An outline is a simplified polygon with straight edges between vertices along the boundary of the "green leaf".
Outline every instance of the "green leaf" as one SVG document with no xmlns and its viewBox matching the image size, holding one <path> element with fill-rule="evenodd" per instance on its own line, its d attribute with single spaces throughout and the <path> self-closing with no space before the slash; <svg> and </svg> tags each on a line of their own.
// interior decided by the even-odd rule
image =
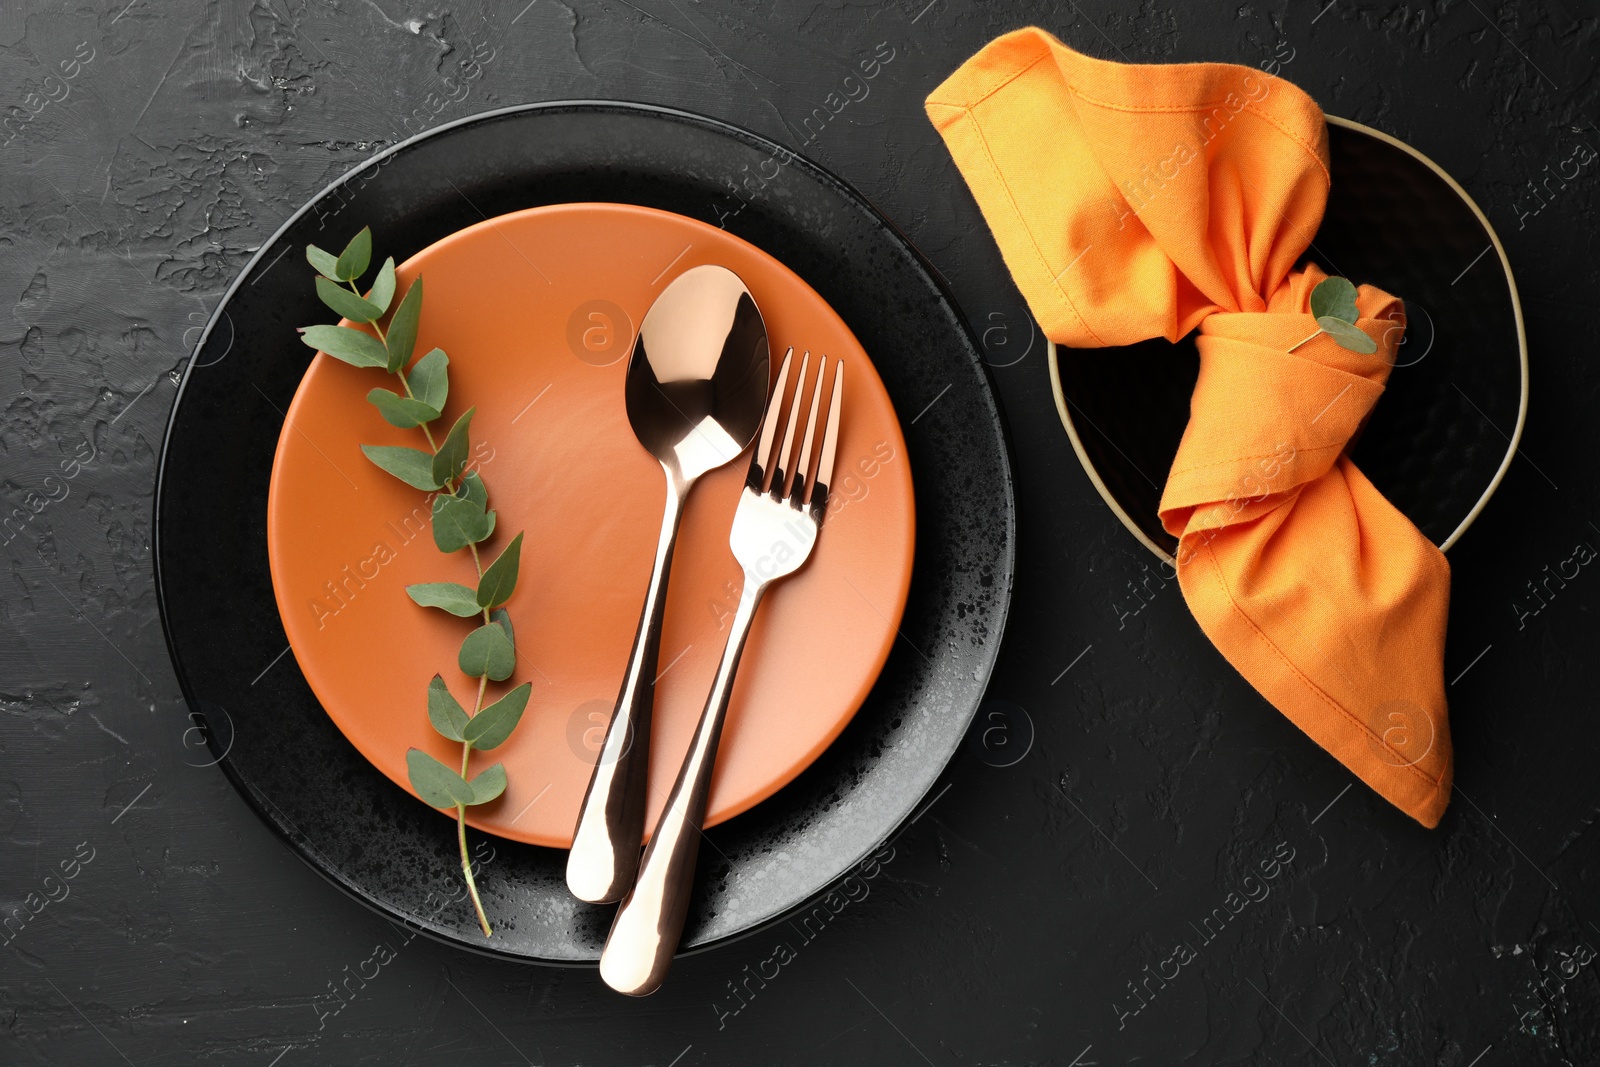
<svg viewBox="0 0 1600 1067">
<path fill-rule="evenodd" d="M 515 650 L 505 630 L 498 623 L 492 622 L 478 627 L 466 638 L 461 647 L 458 659 L 460 670 L 473 677 L 487 677 L 491 680 L 500 681 L 509 677 L 515 669 Z"/>
<path fill-rule="evenodd" d="M 497 763 L 486 769 L 474 778 L 470 784 L 474 797 L 470 804 L 482 804 L 494 800 L 504 792 L 507 784 L 507 778 L 503 764 Z"/>
<path fill-rule="evenodd" d="M 487 491 L 479 473 L 474 471 L 464 474 L 457 495 L 471 501 L 481 509 L 487 509 Z"/>
<path fill-rule="evenodd" d="M 430 683 L 428 693 L 428 713 L 430 722 L 438 733 L 450 740 L 460 742 L 465 740 L 464 731 L 471 720 L 464 709 L 453 696 L 441 676 L 436 674 Z"/>
<path fill-rule="evenodd" d="M 1353 325 L 1358 319 L 1357 298 L 1357 288 L 1344 277 L 1333 276 L 1325 279 L 1314 288 L 1310 297 L 1310 308 L 1312 315 L 1320 321 L 1323 317 L 1331 317 Z"/>
<path fill-rule="evenodd" d="M 362 451 L 373 463 L 412 487 L 425 491 L 438 490 L 441 484 L 433 479 L 433 456 L 426 451 L 398 446 L 374 446 L 362 445 Z"/>
<path fill-rule="evenodd" d="M 496 748 L 506 740 L 518 724 L 527 704 L 531 691 L 531 683 L 523 683 L 494 703 L 483 709 L 470 719 L 462 732 L 462 739 L 472 742 L 475 748 L 485 750 Z"/>
<path fill-rule="evenodd" d="M 439 608 L 456 616 L 466 618 L 478 615 L 481 611 L 472 588 L 458 583 L 447 582 L 413 584 L 406 587 L 407 594 L 418 606 Z"/>
<path fill-rule="evenodd" d="M 309 263 L 323 276 L 331 280 L 338 279 L 337 261 L 336 257 L 315 245 L 308 245 L 306 249 L 306 257 Z"/>
<path fill-rule="evenodd" d="M 410 362 L 415 344 L 423 296 L 423 280 L 419 276 L 409 287 L 392 315 L 385 335 L 389 354 L 388 369 L 392 372 L 398 371 Z"/>
<path fill-rule="evenodd" d="M 512 642 L 514 649 L 514 629 L 509 614 L 506 609 L 502 607 L 491 612 L 491 619 L 502 627 L 507 635 L 507 639 Z"/>
<path fill-rule="evenodd" d="M 356 367 L 383 367 L 387 365 L 388 354 L 383 344 L 370 334 L 354 327 L 331 325 L 315 325 L 301 329 L 301 339 L 306 345 Z"/>
<path fill-rule="evenodd" d="M 358 278 L 366 271 L 370 261 L 371 247 L 371 235 L 370 228 L 364 227 L 351 240 L 338 257 L 335 276 L 340 281 L 352 281 Z"/>
<path fill-rule="evenodd" d="M 450 430 L 433 457 L 433 472 L 436 483 L 440 486 L 461 476 L 469 457 L 469 431 L 475 408 L 471 408 L 460 416 Z"/>
<path fill-rule="evenodd" d="M 367 395 L 368 401 L 375 405 L 384 419 L 392 425 L 402 428 L 413 428 L 432 421 L 442 413 L 420 401 L 405 397 L 389 390 L 374 388 Z"/>
<path fill-rule="evenodd" d="M 379 317 L 387 310 L 392 299 L 395 288 L 395 270 L 393 258 L 389 256 L 382 266 L 366 299 L 377 307 Z"/>
<path fill-rule="evenodd" d="M 472 544 L 480 543 L 488 538 L 494 530 L 496 517 L 493 512 L 486 513 L 480 504 L 467 498 L 442 493 L 434 498 L 432 517 L 433 536 L 437 547 L 444 552 L 453 552 Z"/>
<path fill-rule="evenodd" d="M 1373 354 L 1378 350 L 1376 341 L 1360 329 L 1343 320 L 1328 315 L 1317 320 L 1322 329 L 1339 344 L 1348 350 L 1364 354 Z"/>
<path fill-rule="evenodd" d="M 357 322 L 371 322 L 381 317 L 382 309 L 337 283 L 319 275 L 315 280 L 318 295 L 322 302 L 341 317 Z"/>
<path fill-rule="evenodd" d="M 407 752 L 408 777 L 417 794 L 427 803 L 436 808 L 454 807 L 458 804 L 476 804 L 474 788 L 452 769 L 430 755 L 416 748 L 410 748 Z"/>
<path fill-rule="evenodd" d="M 523 534 L 519 532 L 492 564 L 484 571 L 479 583 L 476 595 L 479 606 L 486 609 L 492 609 L 505 603 L 512 596 L 518 577 L 520 556 Z"/>
<path fill-rule="evenodd" d="M 421 358 L 408 374 L 408 386 L 416 399 L 442 411 L 446 403 L 448 395 L 448 358 L 443 350 L 435 348 Z"/>
</svg>

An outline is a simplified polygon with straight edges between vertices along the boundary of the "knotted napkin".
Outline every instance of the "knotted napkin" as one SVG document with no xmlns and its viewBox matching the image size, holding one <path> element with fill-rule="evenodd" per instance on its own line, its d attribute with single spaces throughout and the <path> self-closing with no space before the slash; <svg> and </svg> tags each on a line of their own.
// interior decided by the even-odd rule
<svg viewBox="0 0 1600 1067">
<path fill-rule="evenodd" d="M 1188 423 L 1159 505 L 1163 526 L 1180 540 L 1176 563 L 1182 595 L 1208 638 L 1261 694 L 1372 788 L 1426 826 L 1436 826 L 1449 798 L 1452 767 L 1442 666 L 1450 574 L 1443 554 L 1366 479 L 1344 452 L 1383 389 L 1404 327 L 1401 301 L 1369 285 L 1358 286 L 1358 327 L 1379 345 L 1373 356 L 1349 351 L 1318 330 L 1309 308 L 1310 291 L 1326 275 L 1314 265 L 1295 270 L 1321 222 L 1330 182 L 1325 118 L 1315 102 L 1292 84 L 1251 68 L 1229 64 L 1136 65 L 1097 60 L 1032 27 L 997 38 L 930 94 L 925 105 L 990 226 L 1014 278 L 1047 337 L 1072 349 L 1104 348 L 1197 331 L 1200 368 Z"/>
</svg>

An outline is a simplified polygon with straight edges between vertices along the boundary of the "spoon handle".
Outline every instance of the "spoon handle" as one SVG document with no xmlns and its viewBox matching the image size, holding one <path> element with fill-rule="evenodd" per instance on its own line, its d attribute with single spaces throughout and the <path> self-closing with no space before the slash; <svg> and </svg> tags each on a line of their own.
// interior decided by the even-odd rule
<svg viewBox="0 0 1600 1067">
<path fill-rule="evenodd" d="M 655 560 L 623 683 L 580 810 L 567 867 L 567 883 L 574 896 L 590 903 L 605 903 L 620 900 L 632 886 L 638 866 L 643 836 L 652 713 L 663 613 L 671 562 L 688 483 L 664 465 L 668 490 Z"/>
<path fill-rule="evenodd" d="M 601 957 L 600 969 L 603 980 L 613 989 L 632 996 L 645 996 L 660 987 L 676 952 L 684 926 L 693 885 L 699 844 L 718 747 L 739 661 L 766 585 L 746 570 L 744 588 L 717 673 L 688 752 L 644 855 L 638 879 L 617 913 Z"/>
</svg>

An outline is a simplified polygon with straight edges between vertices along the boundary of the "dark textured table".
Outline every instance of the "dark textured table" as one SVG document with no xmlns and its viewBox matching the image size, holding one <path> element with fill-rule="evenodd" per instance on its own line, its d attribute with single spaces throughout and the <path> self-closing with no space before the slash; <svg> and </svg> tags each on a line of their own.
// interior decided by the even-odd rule
<svg viewBox="0 0 1600 1067">
<path fill-rule="evenodd" d="M 10 301 L 0 453 L 6 582 L 0 596 L 0 909 L 0 1064 L 821 1064 L 1420 1064 L 1461 1067 L 1600 1063 L 1600 910 L 1594 903 L 1596 577 L 1567 563 L 1600 547 L 1591 426 L 1600 376 L 1589 328 L 1600 279 L 1592 249 L 1600 104 L 1595 13 L 1576 1 L 1174 5 L 1086 0 L 1041 8 L 944 0 L 760 4 L 681 0 L 548 0 L 442 8 L 390 0 L 12 3 L 0 9 L 0 285 Z M 283 846 L 188 742 L 189 719 L 165 652 L 152 581 L 150 503 L 163 427 L 189 349 L 228 281 L 295 207 L 371 152 L 438 123 L 511 102 L 614 97 L 694 109 L 771 135 L 843 175 L 902 227 L 949 280 L 992 357 L 1022 484 L 1019 583 L 990 705 L 923 813 L 827 924 L 762 934 L 680 961 L 665 991 L 641 1003 L 610 994 L 591 970 L 510 966 L 407 934 L 334 890 Z M 1173 585 L 1148 582 L 1147 555 L 1103 505 L 1077 463 L 1051 403 L 1042 348 L 972 201 L 920 108 L 923 96 L 984 41 L 1031 21 L 1103 58 L 1274 64 L 1333 112 L 1399 136 L 1451 170 L 1499 228 L 1522 289 L 1534 384 L 1527 434 L 1499 493 L 1456 549 L 1448 654 L 1458 790 L 1440 829 L 1427 832 L 1381 801 L 1261 700 L 1205 642 Z M 883 65 L 870 84 L 846 76 L 868 55 Z"/>
</svg>

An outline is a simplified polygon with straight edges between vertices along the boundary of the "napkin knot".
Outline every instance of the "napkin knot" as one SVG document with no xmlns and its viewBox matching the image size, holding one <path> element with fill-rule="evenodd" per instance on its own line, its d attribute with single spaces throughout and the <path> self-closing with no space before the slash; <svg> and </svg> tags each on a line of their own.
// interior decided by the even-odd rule
<svg viewBox="0 0 1600 1067">
<path fill-rule="evenodd" d="M 1328 276 L 1314 264 L 1292 275 L 1265 300 L 1265 311 L 1211 312 L 1200 321 L 1197 338 L 1200 366 L 1187 428 L 1167 480 L 1160 508 L 1165 529 L 1179 538 L 1194 530 L 1215 529 L 1257 518 L 1265 509 L 1282 505 L 1299 487 L 1324 476 L 1333 468 L 1381 395 L 1405 327 L 1402 301 L 1367 284 L 1357 289 L 1358 327 L 1378 344 L 1374 354 L 1351 351 L 1318 331 L 1310 311 L 1310 291 Z"/>
</svg>

